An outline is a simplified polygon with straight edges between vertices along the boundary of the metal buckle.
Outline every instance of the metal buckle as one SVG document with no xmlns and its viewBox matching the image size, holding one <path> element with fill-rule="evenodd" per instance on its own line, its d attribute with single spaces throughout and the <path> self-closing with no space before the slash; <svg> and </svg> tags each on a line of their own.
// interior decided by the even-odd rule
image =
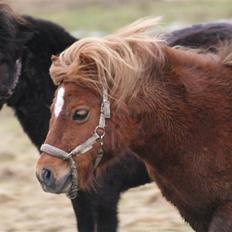
<svg viewBox="0 0 232 232">
<path fill-rule="evenodd" d="M 99 139 L 102 140 L 104 138 L 105 134 L 105 128 L 99 127 L 101 126 L 98 126 L 96 127 L 94 132 L 98 135 Z"/>
</svg>

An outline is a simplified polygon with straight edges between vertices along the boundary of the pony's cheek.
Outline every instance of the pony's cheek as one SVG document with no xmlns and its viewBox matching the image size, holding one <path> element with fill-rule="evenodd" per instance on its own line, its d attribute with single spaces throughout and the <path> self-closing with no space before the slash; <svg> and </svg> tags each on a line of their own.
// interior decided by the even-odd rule
<svg viewBox="0 0 232 232">
<path fill-rule="evenodd" d="M 106 154 L 112 157 L 107 157 L 110 158 L 116 156 L 122 153 L 126 149 L 130 146 L 130 139 L 131 139 L 129 131 L 125 130 L 121 127 L 115 127 L 115 124 L 113 127 L 109 128 L 107 126 L 106 136 L 105 134 L 104 143 L 104 153 L 108 153 Z"/>
</svg>

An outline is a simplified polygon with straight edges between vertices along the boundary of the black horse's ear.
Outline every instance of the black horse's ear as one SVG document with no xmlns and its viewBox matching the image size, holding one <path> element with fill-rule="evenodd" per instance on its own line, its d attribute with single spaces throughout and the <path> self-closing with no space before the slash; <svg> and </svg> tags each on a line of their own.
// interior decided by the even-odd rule
<svg viewBox="0 0 232 232">
<path fill-rule="evenodd" d="M 16 58 L 19 58 L 22 54 L 23 49 L 27 46 L 27 44 L 32 38 L 34 34 L 32 31 L 19 31 L 17 34 L 15 41 L 16 45 L 17 50 L 16 48 L 15 52 L 16 50 Z"/>
<path fill-rule="evenodd" d="M 34 32 L 30 31 L 19 31 L 17 34 L 16 39 L 17 37 L 16 42 L 18 46 L 25 46 L 27 42 L 31 40 L 34 34 Z"/>
</svg>

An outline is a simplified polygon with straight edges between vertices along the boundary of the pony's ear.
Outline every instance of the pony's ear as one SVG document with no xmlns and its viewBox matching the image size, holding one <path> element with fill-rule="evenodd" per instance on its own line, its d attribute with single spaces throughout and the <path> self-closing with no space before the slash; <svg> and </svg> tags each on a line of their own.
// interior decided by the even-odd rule
<svg viewBox="0 0 232 232">
<path fill-rule="evenodd" d="M 58 60 L 59 59 L 58 56 L 54 55 L 51 56 L 51 61 L 54 62 Z"/>
<path fill-rule="evenodd" d="M 82 52 L 80 52 L 80 53 L 77 60 L 79 64 L 83 65 L 93 63 L 94 61 L 93 57 L 92 59 L 91 56 Z"/>
<path fill-rule="evenodd" d="M 91 73 L 92 77 L 97 77 L 97 72 L 98 72 L 97 68 L 96 61 L 92 58 L 83 54 L 80 54 L 80 56 L 78 60 L 77 59 L 77 63 L 75 62 L 72 64 L 70 70 L 73 70 L 73 73 L 78 72 L 82 73 L 89 75 L 90 75 Z M 72 71 L 69 72 L 72 73 Z"/>
</svg>

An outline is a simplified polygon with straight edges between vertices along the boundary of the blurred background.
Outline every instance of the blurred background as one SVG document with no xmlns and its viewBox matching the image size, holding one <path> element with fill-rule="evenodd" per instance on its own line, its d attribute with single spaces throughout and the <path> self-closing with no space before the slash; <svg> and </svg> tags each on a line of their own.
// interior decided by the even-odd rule
<svg viewBox="0 0 232 232">
<path fill-rule="evenodd" d="M 105 32 L 110 32 L 139 18 L 150 15 L 163 17 L 162 25 L 170 29 L 174 29 L 194 23 L 223 20 L 230 20 L 232 17 L 232 0 L 7 0 L 15 10 L 23 14 L 28 14 L 51 20 L 60 24 L 69 30 L 75 32 L 98 33 Z"/>
<path fill-rule="evenodd" d="M 228 21 L 232 19 L 232 0 L 131 0 L 103 0 L 99 1 L 93 0 L 9 0 L 4 2 L 9 3 L 14 10 L 21 14 L 26 14 L 50 20 L 55 22 L 61 25 L 74 34 L 78 38 L 89 35 L 95 35 L 99 36 L 112 31 L 141 17 L 153 15 L 163 17 L 161 25 L 162 31 L 174 30 L 195 23 L 214 21 Z M 22 130 L 10 109 L 5 108 L 0 113 L 0 120 L 1 124 L 0 137 L 0 232 L 27 232 L 31 231 L 40 232 L 71 232 L 75 231 L 75 224 L 74 215 L 69 201 L 64 195 L 56 195 L 44 193 L 40 187 L 35 177 L 35 163 L 38 156 L 38 153 Z M 182 220 L 175 209 L 163 199 L 155 184 L 148 184 L 131 190 L 122 195 L 119 207 L 119 215 L 120 221 L 119 232 L 188 232 L 192 231 Z"/>
</svg>

